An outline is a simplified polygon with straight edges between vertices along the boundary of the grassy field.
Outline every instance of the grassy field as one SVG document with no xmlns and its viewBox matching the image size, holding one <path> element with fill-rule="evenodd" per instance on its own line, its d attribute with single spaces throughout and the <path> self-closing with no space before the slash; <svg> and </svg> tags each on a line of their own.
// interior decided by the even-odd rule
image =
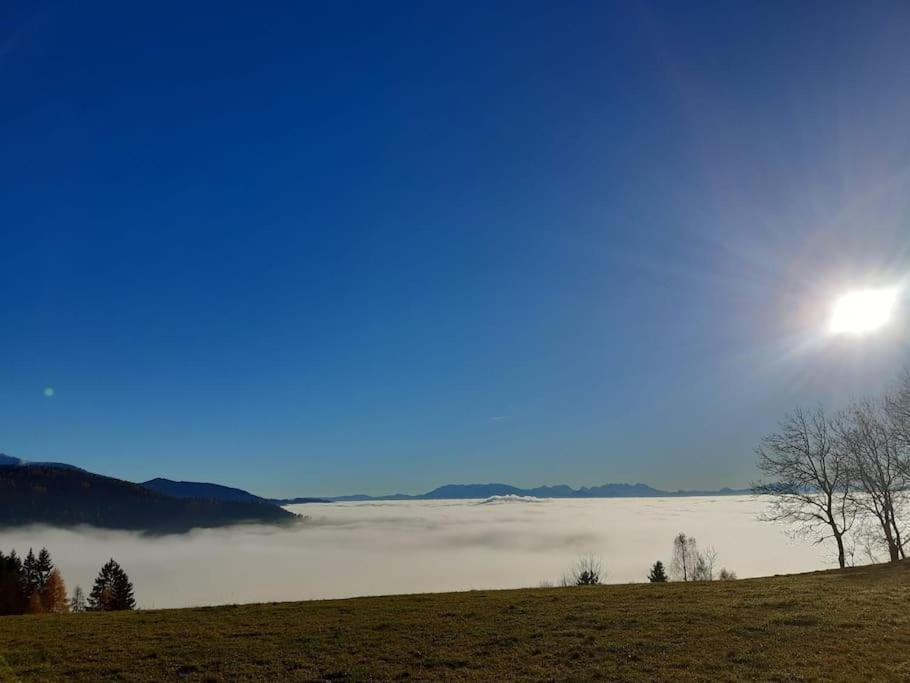
<svg viewBox="0 0 910 683">
<path fill-rule="evenodd" d="M 910 562 L 896 565 L 739 581 L 690 584 L 647 584 L 435 594 L 126 613 L 0 617 L 0 680 L 104 679 L 149 680 L 184 678 L 201 680 L 528 679 L 717 680 L 906 680 L 910 679 Z"/>
</svg>

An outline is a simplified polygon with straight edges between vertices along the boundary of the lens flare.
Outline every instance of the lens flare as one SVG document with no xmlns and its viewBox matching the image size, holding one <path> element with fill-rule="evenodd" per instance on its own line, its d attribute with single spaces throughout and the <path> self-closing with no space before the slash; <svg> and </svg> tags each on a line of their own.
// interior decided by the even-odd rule
<svg viewBox="0 0 910 683">
<path fill-rule="evenodd" d="M 866 289 L 850 291 L 841 296 L 834 304 L 829 322 L 829 333 L 836 334 L 863 335 L 877 330 L 885 326 L 892 319 L 899 297 L 899 289 L 895 287 L 886 288 Z"/>
</svg>

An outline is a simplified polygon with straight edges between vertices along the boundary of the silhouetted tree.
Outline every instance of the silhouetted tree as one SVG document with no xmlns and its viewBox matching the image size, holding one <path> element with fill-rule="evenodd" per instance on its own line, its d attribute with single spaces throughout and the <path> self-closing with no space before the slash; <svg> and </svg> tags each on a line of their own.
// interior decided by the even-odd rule
<svg viewBox="0 0 910 683">
<path fill-rule="evenodd" d="M 25 582 L 22 562 L 14 550 L 8 556 L 0 552 L 0 614 L 20 614 L 25 611 L 27 604 L 27 598 L 25 594 Z"/>
<path fill-rule="evenodd" d="M 113 610 L 134 610 L 136 605 L 133 586 L 125 572 L 118 566 L 115 574 L 113 588 Z"/>
<path fill-rule="evenodd" d="M 49 551 L 43 547 L 39 553 L 36 563 L 35 569 L 39 590 L 43 589 L 54 567 Z"/>
<path fill-rule="evenodd" d="M 891 561 L 897 561 L 905 557 L 906 534 L 902 522 L 905 516 L 910 488 L 910 472 L 908 447 L 900 433 L 901 425 L 893 415 L 889 415 L 889 402 L 866 400 L 854 403 L 838 417 L 835 426 L 849 469 L 852 488 L 851 503 L 873 523 L 862 528 L 870 531 L 879 544 L 887 550 Z"/>
<path fill-rule="evenodd" d="M 902 464 L 906 468 L 910 468 L 910 369 L 905 369 L 894 389 L 886 394 L 884 401 L 884 409 L 892 432 L 895 438 L 903 448 Z"/>
<path fill-rule="evenodd" d="M 22 564 L 23 576 L 23 584 L 26 600 L 29 601 L 33 595 L 40 590 L 42 583 L 38 566 L 38 560 L 34 553 L 32 548 L 30 548 Z"/>
<path fill-rule="evenodd" d="M 816 537 L 816 544 L 831 538 L 835 541 L 839 566 L 844 568 L 846 560 L 844 537 L 853 526 L 856 519 L 856 510 L 851 493 L 851 468 L 836 430 L 820 408 L 810 413 L 797 409 L 783 419 L 778 432 L 765 437 L 757 449 L 758 465 L 766 480 L 752 487 L 756 493 L 768 496 L 771 502 L 764 520 L 786 522 L 792 525 L 796 534 Z"/>
<path fill-rule="evenodd" d="M 662 562 L 658 560 L 653 566 L 648 576 L 649 582 L 667 582 L 667 576 Z"/>
<path fill-rule="evenodd" d="M 23 564 L 23 583 L 28 613 L 40 613 L 46 611 L 43 601 L 43 592 L 49 577 L 54 569 L 50 554 L 46 548 L 42 548 L 37 557 L 35 555 L 31 547 Z"/>
<path fill-rule="evenodd" d="M 737 578 L 736 574 L 733 570 L 728 570 L 722 567 L 718 575 L 718 580 L 736 580 Z"/>
<path fill-rule="evenodd" d="M 117 566 L 113 558 L 103 566 L 95 580 L 92 590 L 89 595 L 87 609 L 91 611 L 107 611 L 111 609 L 112 600 L 114 567 Z"/>
<path fill-rule="evenodd" d="M 94 611 L 108 611 L 131 610 L 135 608 L 135 603 L 133 587 L 126 574 L 117 562 L 112 558 L 102 568 L 96 578 L 91 592 L 88 599 L 88 609 Z"/>
<path fill-rule="evenodd" d="M 24 561 L 20 561 L 14 550 L 6 557 L 0 551 L 0 614 L 13 614 L 50 612 L 57 613 L 68 611 L 68 604 L 65 585 L 59 570 L 54 567 L 50 554 L 45 547 L 36 556 L 31 548 Z"/>
</svg>

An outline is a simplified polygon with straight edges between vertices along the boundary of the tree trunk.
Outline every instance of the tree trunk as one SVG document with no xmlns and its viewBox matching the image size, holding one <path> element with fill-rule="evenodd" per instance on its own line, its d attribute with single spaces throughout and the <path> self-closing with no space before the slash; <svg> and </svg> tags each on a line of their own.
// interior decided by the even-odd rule
<svg viewBox="0 0 910 683">
<path fill-rule="evenodd" d="M 896 562 L 900 560 L 900 550 L 893 536 L 890 525 L 890 520 L 886 519 L 883 525 L 883 529 L 889 553 L 890 562 Z"/>
<path fill-rule="evenodd" d="M 905 559 L 905 554 L 902 540 L 900 535 L 900 531 L 896 522 L 893 513 L 891 519 L 894 532 L 894 543 L 896 547 L 898 554 L 898 559 Z"/>
<path fill-rule="evenodd" d="M 845 550 L 843 541 L 842 534 L 835 532 L 834 536 L 837 544 L 838 554 L 838 558 L 839 566 L 842 570 L 846 565 Z"/>
</svg>

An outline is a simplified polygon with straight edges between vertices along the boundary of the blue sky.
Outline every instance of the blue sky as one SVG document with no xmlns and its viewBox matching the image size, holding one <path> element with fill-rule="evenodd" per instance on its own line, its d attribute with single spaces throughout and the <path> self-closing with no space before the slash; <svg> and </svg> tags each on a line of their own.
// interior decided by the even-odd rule
<svg viewBox="0 0 910 683">
<path fill-rule="evenodd" d="M 419 492 L 447 482 L 505 481 L 519 485 L 640 481 L 671 488 L 746 485 L 753 477 L 754 445 L 785 411 L 799 404 L 837 406 L 851 396 L 879 391 L 908 360 L 908 325 L 901 315 L 884 333 L 861 339 L 828 339 L 822 333 L 831 299 L 846 288 L 899 281 L 910 272 L 910 20 L 907 3 L 276 3 L 13 3 L 0 11 L 0 451 L 30 459 L 56 459 L 135 481 L 156 476 L 219 481 L 274 495 Z"/>
</svg>

